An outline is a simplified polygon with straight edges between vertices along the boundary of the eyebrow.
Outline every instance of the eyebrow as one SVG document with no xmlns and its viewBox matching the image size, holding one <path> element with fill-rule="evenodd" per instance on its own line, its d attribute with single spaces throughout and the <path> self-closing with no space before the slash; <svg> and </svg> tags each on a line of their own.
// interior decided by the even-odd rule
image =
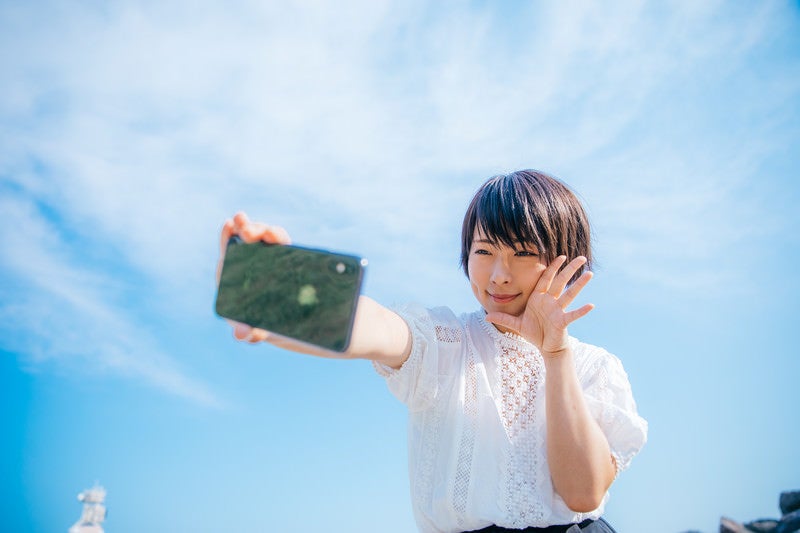
<svg viewBox="0 0 800 533">
<path fill-rule="evenodd" d="M 531 243 L 527 244 L 521 241 L 515 241 L 513 247 L 515 248 L 532 249 L 536 249 L 538 252 L 538 247 L 535 243 Z M 473 243 L 489 244 L 495 246 L 499 244 L 506 244 L 499 242 L 501 241 L 484 238 L 482 239 L 473 239 Z"/>
</svg>

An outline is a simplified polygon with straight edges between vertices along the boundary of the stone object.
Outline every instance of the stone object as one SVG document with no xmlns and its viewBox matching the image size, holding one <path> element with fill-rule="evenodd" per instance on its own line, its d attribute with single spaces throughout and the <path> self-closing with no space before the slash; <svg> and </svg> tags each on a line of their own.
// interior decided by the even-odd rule
<svg viewBox="0 0 800 533">
<path fill-rule="evenodd" d="M 787 491 L 780 494 L 779 505 L 782 515 L 781 519 L 759 519 L 744 523 L 740 523 L 727 517 L 721 517 L 719 532 L 722 533 L 800 533 L 800 491 Z"/>
<path fill-rule="evenodd" d="M 719 533 L 747 533 L 747 531 L 742 524 L 739 523 L 732 519 L 726 517 L 722 517 L 720 521 L 720 526 Z"/>
<path fill-rule="evenodd" d="M 786 514 L 784 514 L 775 530 L 775 533 L 793 533 L 800 532 L 800 509 Z"/>
<path fill-rule="evenodd" d="M 759 519 L 744 524 L 746 531 L 758 533 L 774 533 L 780 521 L 773 519 Z"/>
<path fill-rule="evenodd" d="M 787 491 L 780 494 L 779 505 L 782 515 L 786 515 L 798 510 L 800 510 L 800 491 Z"/>
</svg>

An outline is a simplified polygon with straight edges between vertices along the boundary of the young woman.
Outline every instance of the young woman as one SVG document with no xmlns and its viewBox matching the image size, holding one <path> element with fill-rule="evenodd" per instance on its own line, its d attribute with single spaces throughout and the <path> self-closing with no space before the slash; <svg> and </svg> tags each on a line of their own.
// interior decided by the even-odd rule
<svg viewBox="0 0 800 533">
<path fill-rule="evenodd" d="M 421 532 L 501 531 L 614 531 L 601 517 L 610 485 L 646 442 L 647 424 L 637 413 L 628 378 L 618 358 L 601 349 L 568 336 L 567 325 L 591 312 L 591 303 L 574 310 L 566 310 L 591 278 L 590 228 L 583 206 L 565 184 L 542 172 L 528 170 L 492 177 L 476 192 L 463 220 L 461 262 L 481 309 L 458 316 L 446 307 L 428 309 L 411 305 L 391 310 L 362 295 L 347 357 L 371 359 L 391 390 L 409 409 L 409 460 L 413 509 Z M 289 236 L 282 228 L 251 222 L 241 213 L 225 223 L 222 233 L 222 253 L 230 235 L 237 234 L 247 242 L 289 243 Z M 332 355 L 242 324 L 234 324 L 234 335 L 241 340 L 270 342 L 283 348 L 323 356 Z"/>
</svg>

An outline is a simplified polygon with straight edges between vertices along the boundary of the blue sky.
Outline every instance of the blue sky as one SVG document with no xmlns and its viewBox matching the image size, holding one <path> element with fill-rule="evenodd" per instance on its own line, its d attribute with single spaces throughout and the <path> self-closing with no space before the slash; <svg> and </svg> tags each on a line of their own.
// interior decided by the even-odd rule
<svg viewBox="0 0 800 533">
<path fill-rule="evenodd" d="M 336 2 L 0 2 L 0 387 L 3 403 L 0 446 L 2 531 L 64 531 L 80 516 L 76 494 L 98 481 L 108 490 L 106 531 L 413 531 L 406 467 L 405 412 L 367 362 L 322 360 L 234 342 L 226 325 L 212 314 L 219 226 L 237 210 L 287 227 L 296 242 L 362 254 L 370 260 L 365 293 L 386 304 L 414 301 L 469 311 L 477 306 L 458 267 L 458 233 L 464 208 L 474 190 L 491 174 L 523 168 L 548 170 L 573 186 L 585 201 L 594 224 L 598 269 L 583 298 L 597 309 L 570 330 L 584 341 L 604 346 L 623 360 L 651 435 L 646 448 L 614 485 L 607 515 L 620 532 L 716 531 L 721 514 L 740 520 L 776 516 L 779 491 L 800 488 L 796 329 L 800 167 L 800 8 L 796 2 L 445 2 L 340 1 Z"/>
</svg>

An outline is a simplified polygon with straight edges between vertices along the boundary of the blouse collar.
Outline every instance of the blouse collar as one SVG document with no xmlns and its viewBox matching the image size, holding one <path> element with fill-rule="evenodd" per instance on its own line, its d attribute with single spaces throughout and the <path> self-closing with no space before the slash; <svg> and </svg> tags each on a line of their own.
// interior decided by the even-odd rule
<svg viewBox="0 0 800 533">
<path fill-rule="evenodd" d="M 496 343 L 503 346 L 512 347 L 521 351 L 538 352 L 536 346 L 518 334 L 511 332 L 502 332 L 496 328 L 496 326 L 486 320 L 486 312 L 482 309 L 478 309 L 474 314 L 482 328 L 486 331 L 490 338 Z"/>
</svg>

